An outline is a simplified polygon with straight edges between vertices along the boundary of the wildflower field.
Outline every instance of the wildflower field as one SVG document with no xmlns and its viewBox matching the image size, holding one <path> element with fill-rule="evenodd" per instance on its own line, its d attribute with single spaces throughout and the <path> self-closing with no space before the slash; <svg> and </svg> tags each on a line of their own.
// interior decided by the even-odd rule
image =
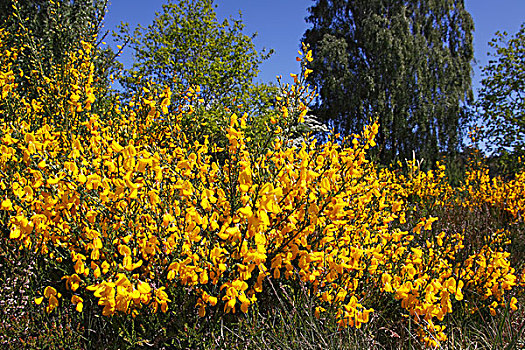
<svg viewBox="0 0 525 350">
<path fill-rule="evenodd" d="M 108 94 L 98 83 L 93 42 L 80 42 L 63 65 L 55 65 L 51 73 L 36 68 L 26 75 L 15 64 L 24 47 L 10 45 L 7 31 L 0 33 L 0 216 L 1 234 L 0 257 L 1 302 L 0 343 L 4 348 L 285 348 L 469 348 L 518 348 L 524 344 L 525 233 L 523 218 L 525 207 L 525 172 L 520 172 L 509 178 L 491 177 L 480 152 L 472 152 L 463 183 L 452 187 L 444 164 L 437 164 L 433 170 L 423 171 L 415 159 L 391 168 L 380 167 L 368 156 L 380 126 L 372 120 L 359 134 L 344 138 L 331 134 L 323 142 L 307 136 L 299 146 L 291 146 L 288 130 L 303 122 L 316 91 L 305 84 L 311 53 L 306 46 L 300 55 L 302 70 L 290 85 L 281 85 L 262 141 L 247 136 L 253 117 L 230 110 L 221 134 L 228 143 L 220 145 L 205 136 L 198 140 L 185 132 L 184 124 L 199 123 L 200 86 L 177 92 L 153 83 L 128 99 Z M 172 92 L 184 96 L 182 105 L 171 105 Z M 30 94 L 19 93 L 30 84 Z"/>
</svg>

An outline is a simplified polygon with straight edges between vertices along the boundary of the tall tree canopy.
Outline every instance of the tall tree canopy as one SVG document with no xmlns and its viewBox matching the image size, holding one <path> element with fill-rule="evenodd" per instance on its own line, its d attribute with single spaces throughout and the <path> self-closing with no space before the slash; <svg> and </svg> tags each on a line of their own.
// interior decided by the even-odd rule
<svg viewBox="0 0 525 350">
<path fill-rule="evenodd" d="M 81 41 L 98 44 L 107 7 L 108 0 L 28 0 L 24 1 L 8 0 L 0 0 L 0 27 L 12 33 L 8 37 L 10 46 L 23 48 L 17 59 L 17 66 L 24 76 L 29 77 L 36 71 L 46 76 L 59 66 L 65 64 L 69 59 L 70 54 L 81 47 Z M 94 60 L 98 86 L 104 89 L 109 88 L 109 74 L 119 66 L 112 51 L 97 45 L 97 54 Z M 19 77 L 19 90 L 24 91 L 23 95 L 31 94 L 38 79 Z"/>
<path fill-rule="evenodd" d="M 122 80 L 122 85 L 129 91 L 136 91 L 136 87 L 153 82 L 162 87 L 170 87 L 172 92 L 171 99 L 174 108 L 184 103 L 184 90 L 200 86 L 199 96 L 202 102 L 201 106 L 195 106 L 196 112 L 186 124 L 185 130 L 189 137 L 200 139 L 206 136 L 214 137 L 233 111 L 239 114 L 247 113 L 252 118 L 263 116 L 273 107 L 275 87 L 263 84 L 257 84 L 253 81 L 259 71 L 259 64 L 271 54 L 257 52 L 251 37 L 243 33 L 242 18 L 218 21 L 213 0 L 168 0 L 161 12 L 157 13 L 153 23 L 146 28 L 139 27 L 132 36 L 127 34 L 134 56 L 135 63 Z M 262 121 L 251 125 L 259 125 L 259 131 L 264 130 Z"/>
<path fill-rule="evenodd" d="M 0 0 L 0 25 L 18 35 L 13 36 L 13 40 L 20 36 L 29 35 L 33 53 L 26 54 L 38 55 L 44 67 L 62 63 L 69 52 L 83 40 L 91 42 L 94 36 L 100 32 L 107 7 L 107 0 L 57 0 L 53 1 L 45 0 L 28 0 L 24 1 L 8 0 Z"/>
<path fill-rule="evenodd" d="M 477 102 L 479 109 L 479 121 L 482 127 L 481 134 L 486 144 L 487 148 L 498 153 L 507 152 L 515 152 L 519 155 L 525 151 L 525 23 L 523 23 L 520 30 L 513 37 L 509 38 L 507 33 L 497 33 L 495 38 L 489 44 L 494 50 L 492 57 L 487 66 L 482 69 L 483 79 Z"/>
<path fill-rule="evenodd" d="M 303 41 L 312 47 L 314 55 L 310 80 L 320 88 L 315 113 L 322 119 L 328 121 L 333 128 L 345 134 L 356 133 L 371 119 L 379 118 L 380 130 L 377 141 L 380 160 L 387 164 L 397 159 L 412 158 L 413 150 L 418 157 L 427 159 L 426 164 L 431 164 L 441 152 L 455 152 L 459 143 L 459 122 L 463 112 L 462 103 L 472 98 L 471 83 L 471 61 L 473 57 L 473 21 L 465 8 L 463 0 L 317 0 L 309 10 L 307 21 L 313 26 L 305 32 Z"/>
</svg>

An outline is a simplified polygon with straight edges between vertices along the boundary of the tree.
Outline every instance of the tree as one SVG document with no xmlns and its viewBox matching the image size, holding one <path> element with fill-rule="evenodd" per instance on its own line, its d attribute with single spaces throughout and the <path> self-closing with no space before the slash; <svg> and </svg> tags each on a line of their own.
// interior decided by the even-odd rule
<svg viewBox="0 0 525 350">
<path fill-rule="evenodd" d="M 107 0 L 56 0 L 52 2 L 47 0 L 30 0 L 24 1 L 0 0 L 0 25 L 15 34 L 11 36 L 12 40 L 17 40 L 17 37 L 24 36 L 28 37 L 31 42 L 25 59 L 30 66 L 29 61 L 37 59 L 34 55 L 37 55 L 45 69 L 53 65 L 64 63 L 67 56 L 75 47 L 79 46 L 81 40 L 92 42 L 95 36 L 100 33 L 107 6 Z"/>
<path fill-rule="evenodd" d="M 482 69 L 483 78 L 476 105 L 479 106 L 478 121 L 481 125 L 480 134 L 488 149 L 499 154 L 510 152 L 518 154 L 522 154 L 525 149 L 525 23 L 523 23 L 520 30 L 508 40 L 508 34 L 498 32 L 493 40 L 489 44 L 495 51 L 487 66 Z"/>
<path fill-rule="evenodd" d="M 102 91 L 108 96 L 111 89 L 109 75 L 120 68 L 112 49 L 100 47 L 103 20 L 106 12 L 108 0 L 30 0 L 26 1 L 6 0 L 0 0 L 0 27 L 11 33 L 6 38 L 9 46 L 22 48 L 17 58 L 16 65 L 21 74 L 17 75 L 19 92 L 30 100 L 37 94 L 36 90 L 42 87 L 42 77 L 54 78 L 60 68 L 68 64 L 71 54 L 82 47 L 81 41 L 89 43 L 96 47 L 96 54 L 93 58 L 96 88 Z M 101 98 L 96 103 L 106 103 Z"/>
<path fill-rule="evenodd" d="M 472 100 L 471 81 L 471 61 L 473 57 L 472 35 L 473 21 L 465 9 L 463 0 L 440 0 L 436 1 L 408 0 L 318 0 L 309 10 L 310 15 L 306 20 L 313 26 L 304 33 L 303 41 L 311 46 L 314 54 L 310 82 L 320 87 L 319 97 L 314 109 L 318 117 L 329 122 L 332 127 L 344 134 L 356 133 L 372 119 L 378 118 L 380 126 L 377 142 L 380 161 L 387 164 L 397 159 L 411 159 L 414 151 L 419 158 L 424 157 L 427 165 L 433 164 L 441 152 L 454 153 L 460 142 L 459 122 L 463 113 L 462 102 Z"/>
<path fill-rule="evenodd" d="M 157 13 L 153 23 L 146 28 L 139 27 L 135 32 L 133 37 L 127 34 L 134 56 L 135 63 L 121 82 L 127 91 L 136 91 L 137 86 L 152 82 L 163 87 L 169 87 L 173 93 L 171 97 L 173 109 L 184 103 L 184 92 L 189 88 L 200 87 L 199 97 L 202 101 L 200 110 L 196 114 L 199 120 L 191 120 L 186 126 L 186 131 L 198 138 L 208 135 L 213 136 L 231 113 L 248 113 L 252 119 L 265 114 L 272 107 L 275 87 L 253 82 L 261 62 L 269 57 L 270 53 L 257 53 L 251 37 L 244 34 L 242 19 L 232 19 L 219 23 L 214 8 L 213 0 L 182 0 L 177 2 L 168 1 L 163 7 L 162 13 Z"/>
</svg>

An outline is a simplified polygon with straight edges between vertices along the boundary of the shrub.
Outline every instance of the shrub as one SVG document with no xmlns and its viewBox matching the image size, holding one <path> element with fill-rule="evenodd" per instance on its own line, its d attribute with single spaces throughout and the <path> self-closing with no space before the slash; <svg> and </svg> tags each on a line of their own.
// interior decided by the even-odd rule
<svg viewBox="0 0 525 350">
<path fill-rule="evenodd" d="M 13 61 L 17 48 L 2 47 L 0 85 L 3 96 L 0 106 L 0 187 L 1 211 L 6 234 L 36 272 L 27 289 L 33 302 L 49 315 L 57 314 L 60 321 L 71 317 L 80 324 L 83 339 L 91 346 L 97 339 L 92 330 L 102 330 L 131 346 L 168 344 L 189 347 L 196 345 L 184 335 L 201 333 L 215 320 L 234 321 L 239 313 L 248 313 L 259 300 L 272 303 L 273 290 L 297 292 L 300 287 L 315 304 L 312 309 L 316 318 L 332 315 L 338 328 L 354 327 L 360 329 L 375 314 L 385 319 L 414 321 L 422 341 L 433 347 L 446 340 L 446 318 L 458 310 L 484 307 L 494 314 L 498 308 L 516 309 L 516 299 L 509 293 L 520 283 L 517 271 L 510 265 L 506 230 L 499 230 L 490 235 L 482 234 L 482 245 L 469 245 L 464 232 L 433 230 L 437 218 L 429 214 L 455 203 L 458 193 L 446 187 L 441 168 L 436 173 L 415 171 L 407 178 L 387 169 L 380 169 L 365 157 L 378 131 L 377 122 L 365 127 L 361 134 L 342 139 L 333 134 L 323 145 L 310 138 L 299 147 L 290 146 L 286 131 L 300 123 L 314 94 L 305 84 L 311 53 L 305 46 L 301 73 L 292 85 L 284 86 L 274 108 L 278 113 L 269 119 L 265 147 L 251 149 L 245 135 L 248 117 L 232 114 L 224 133 L 229 145 L 223 149 L 207 140 L 189 143 L 180 121 L 196 113 L 192 105 L 199 102 L 199 87 L 193 86 L 184 91 L 185 105 L 171 106 L 170 89 L 153 86 L 140 90 L 126 106 L 115 100 L 111 106 L 96 104 L 97 90 L 93 88 L 93 43 L 82 42 L 64 66 L 58 66 L 48 75 L 42 75 L 40 94 L 30 101 L 17 94 Z M 471 209 L 489 201 L 520 220 L 521 208 L 509 211 L 510 202 L 497 195 L 508 185 L 495 181 L 488 198 L 484 186 L 473 187 L 476 172 L 471 174 L 463 192 Z M 522 203 L 521 191 L 514 200 Z"/>
</svg>

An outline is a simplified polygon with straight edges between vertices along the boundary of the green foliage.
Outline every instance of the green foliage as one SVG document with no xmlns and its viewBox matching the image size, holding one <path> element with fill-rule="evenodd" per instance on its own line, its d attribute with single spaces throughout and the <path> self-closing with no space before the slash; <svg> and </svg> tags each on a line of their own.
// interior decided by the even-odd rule
<svg viewBox="0 0 525 350">
<path fill-rule="evenodd" d="M 483 76 L 482 85 L 476 105 L 479 109 L 478 122 L 481 126 L 480 135 L 489 150 L 494 151 L 503 157 L 509 157 L 509 153 L 522 154 L 525 149 L 525 22 L 517 33 L 509 39 L 507 33 L 496 33 L 496 37 L 488 44 L 495 50 L 487 66 L 482 69 Z"/>
<path fill-rule="evenodd" d="M 4 28 L 12 34 L 8 38 L 10 46 L 23 48 L 18 57 L 17 65 L 20 72 L 19 81 L 19 88 L 25 96 L 33 97 L 35 90 L 39 88 L 35 75 L 48 77 L 54 74 L 56 67 L 65 64 L 70 53 L 81 48 L 81 40 L 97 45 L 96 41 L 101 34 L 102 26 L 107 7 L 108 0 L 78 0 L 74 1 L 58 0 L 53 1 L 45 0 L 34 0 L 24 1 L 2 0 L 0 4 L 0 27 Z M 115 55 L 110 49 L 97 47 L 97 55 L 93 61 L 97 79 L 96 84 L 99 89 L 109 90 L 109 75 L 120 66 L 115 60 Z"/>
<path fill-rule="evenodd" d="M 462 102 L 471 99 L 471 62 L 473 58 L 472 37 L 473 23 L 471 17 L 464 7 L 464 1 L 422 1 L 408 0 L 402 1 L 380 0 L 318 0 L 309 10 L 311 15 L 306 19 L 313 26 L 305 32 L 303 40 L 311 46 L 314 56 L 310 81 L 320 87 L 320 95 L 315 110 L 316 115 L 329 122 L 336 130 L 345 134 L 355 133 L 372 119 L 379 119 L 378 151 L 380 160 L 387 165 L 395 160 L 411 159 L 413 151 L 429 165 L 434 164 L 442 152 L 451 154 L 455 152 L 461 139 L 458 134 L 460 117 L 463 113 Z"/>
<path fill-rule="evenodd" d="M 242 19 L 231 19 L 220 23 L 217 18 L 212 0 L 182 0 L 173 2 L 169 1 L 163 7 L 162 13 L 157 13 L 153 23 L 146 28 L 139 27 L 132 38 L 127 29 L 123 28 L 124 36 L 129 41 L 134 54 L 135 64 L 121 81 L 126 91 L 136 91 L 138 86 L 147 86 L 151 82 L 172 89 L 171 101 L 173 106 L 184 105 L 185 93 L 189 88 L 200 87 L 200 104 L 195 106 L 196 112 L 191 119 L 186 121 L 186 131 L 189 137 L 202 141 L 205 135 L 209 135 L 211 140 L 225 124 L 230 114 L 234 112 L 241 115 L 247 113 L 250 119 L 259 119 L 263 116 L 267 117 L 273 105 L 276 87 L 252 82 L 257 77 L 259 65 L 273 52 L 259 54 L 256 50 L 251 37 L 244 34 Z M 255 121 L 251 136 L 256 137 L 264 132 L 264 120 Z"/>
<path fill-rule="evenodd" d="M 3 0 L 0 5 L 1 10 L 0 17 L 0 23 L 14 32 L 22 32 L 21 35 L 29 35 L 34 43 L 32 55 L 39 53 L 45 60 L 41 63 L 46 66 L 63 63 L 68 53 L 77 45 L 80 40 L 89 38 L 89 42 L 100 30 L 106 8 L 107 0 L 82 0 L 72 1 L 58 0 L 53 2 L 46 0 L 35 0 L 23 1 Z"/>
</svg>

